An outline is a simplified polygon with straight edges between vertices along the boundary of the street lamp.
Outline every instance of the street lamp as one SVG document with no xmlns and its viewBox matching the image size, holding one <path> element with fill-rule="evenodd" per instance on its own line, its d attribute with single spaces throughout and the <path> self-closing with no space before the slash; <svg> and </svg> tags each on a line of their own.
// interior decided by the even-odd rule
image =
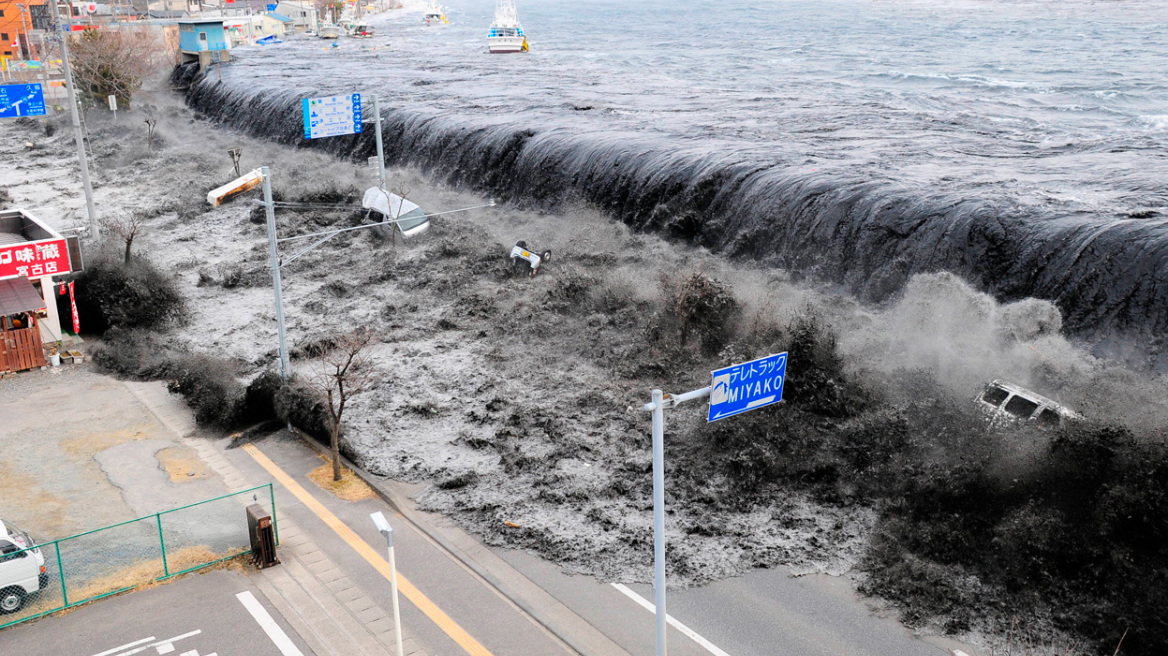
<svg viewBox="0 0 1168 656">
<path fill-rule="evenodd" d="M 386 538 L 387 544 L 388 561 L 390 566 L 390 574 L 393 614 L 397 656 L 403 656 L 403 651 L 397 585 L 393 537 L 393 530 L 380 510 L 370 515 L 379 532 Z"/>
</svg>

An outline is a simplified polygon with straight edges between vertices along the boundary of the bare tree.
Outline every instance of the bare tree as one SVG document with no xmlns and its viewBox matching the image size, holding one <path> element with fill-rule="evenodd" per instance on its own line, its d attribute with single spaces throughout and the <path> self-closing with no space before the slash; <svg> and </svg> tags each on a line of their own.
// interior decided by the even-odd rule
<svg viewBox="0 0 1168 656">
<path fill-rule="evenodd" d="M 73 38 L 70 45 L 73 73 L 78 87 L 95 102 L 104 106 L 107 96 L 114 95 L 121 107 L 129 108 L 134 93 L 138 91 L 147 77 L 164 61 L 166 54 L 164 46 L 156 33 L 149 28 L 125 27 L 110 29 L 86 29 Z"/>
<path fill-rule="evenodd" d="M 145 117 L 144 121 L 147 127 L 148 151 L 152 152 L 153 148 L 153 139 L 157 123 L 156 108 L 152 105 L 147 105 L 141 109 L 143 109 L 146 117 Z"/>
<path fill-rule="evenodd" d="M 129 264 L 131 257 L 132 245 L 136 237 L 144 225 L 144 217 L 141 213 L 135 212 L 127 216 L 119 216 L 108 214 L 103 217 L 100 222 L 103 228 L 120 238 L 124 243 L 124 263 Z"/>
<path fill-rule="evenodd" d="M 311 384 L 326 395 L 328 404 L 329 424 L 334 481 L 342 480 L 339 445 L 342 418 L 348 401 L 375 386 L 377 379 L 370 361 L 369 345 L 374 342 L 374 333 L 365 329 L 358 329 L 339 335 L 336 344 L 322 355 L 320 368 Z"/>
</svg>

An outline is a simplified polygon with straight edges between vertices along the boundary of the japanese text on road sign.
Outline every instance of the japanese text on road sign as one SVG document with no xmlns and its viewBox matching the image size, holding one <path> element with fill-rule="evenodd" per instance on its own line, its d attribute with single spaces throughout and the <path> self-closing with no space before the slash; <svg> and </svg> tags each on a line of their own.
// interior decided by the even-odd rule
<svg viewBox="0 0 1168 656">
<path fill-rule="evenodd" d="M 304 139 L 311 139 L 358 133 L 362 133 L 362 106 L 360 93 L 351 95 L 303 99 L 302 104 L 304 127 Z"/>
<path fill-rule="evenodd" d="M 26 116 L 41 116 L 46 114 L 42 84 L 12 84 L 10 85 L 0 85 L 0 118 L 12 118 Z"/>
<path fill-rule="evenodd" d="M 741 364 L 713 371 L 709 404 L 708 421 L 712 421 L 752 410 L 781 401 L 788 353 L 784 352 Z"/>
</svg>

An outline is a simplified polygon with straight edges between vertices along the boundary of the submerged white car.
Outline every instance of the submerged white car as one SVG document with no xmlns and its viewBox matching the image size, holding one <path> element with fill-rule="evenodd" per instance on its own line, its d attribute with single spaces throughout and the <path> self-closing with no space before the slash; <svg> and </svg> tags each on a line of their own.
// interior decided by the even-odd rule
<svg viewBox="0 0 1168 656">
<path fill-rule="evenodd" d="M 43 555 L 30 536 L 17 528 L 0 520 L 0 615 L 14 613 L 24 606 L 27 598 L 45 587 L 48 581 Z"/>
<path fill-rule="evenodd" d="M 977 398 L 978 405 L 995 420 L 1032 420 L 1044 427 L 1058 427 L 1068 421 L 1084 419 L 1081 415 L 1055 401 L 1026 389 L 1000 380 L 995 380 L 987 386 Z"/>
<path fill-rule="evenodd" d="M 417 205 L 397 195 L 377 187 L 373 187 L 366 190 L 363 197 L 362 206 L 373 220 L 380 222 L 392 221 L 394 223 L 376 227 L 377 231 L 385 237 L 392 239 L 395 227 L 405 240 L 424 233 L 430 229 L 430 222 L 425 212 Z"/>
</svg>

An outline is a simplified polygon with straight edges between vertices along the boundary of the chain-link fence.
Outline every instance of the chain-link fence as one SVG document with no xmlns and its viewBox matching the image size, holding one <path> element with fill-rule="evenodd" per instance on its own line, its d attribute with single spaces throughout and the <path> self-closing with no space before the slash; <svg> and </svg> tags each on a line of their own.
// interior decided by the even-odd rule
<svg viewBox="0 0 1168 656">
<path fill-rule="evenodd" d="M 273 517 L 273 527 L 278 542 L 273 487 L 269 484 L 37 545 L 27 533 L 7 525 L 8 536 L 0 535 L 0 628 L 224 561 L 251 550 L 246 506 L 258 504 Z"/>
</svg>

